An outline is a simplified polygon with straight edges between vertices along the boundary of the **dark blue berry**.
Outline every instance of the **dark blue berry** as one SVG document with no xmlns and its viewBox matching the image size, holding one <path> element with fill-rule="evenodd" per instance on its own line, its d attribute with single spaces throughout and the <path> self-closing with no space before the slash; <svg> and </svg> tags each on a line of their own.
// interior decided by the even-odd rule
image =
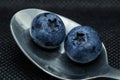
<svg viewBox="0 0 120 80">
<path fill-rule="evenodd" d="M 87 63 L 92 61 L 96 59 L 100 53 L 102 46 L 102 45 L 98 32 L 97 32 L 92 28 L 88 26 L 80 26 L 73 28 L 68 34 L 65 40 L 65 44 L 64 46 L 67 54 L 70 59 L 76 62 L 81 63 Z"/>
<path fill-rule="evenodd" d="M 30 30 L 30 34 L 35 43 L 44 48 L 51 49 L 57 48 L 61 43 L 64 39 L 66 35 L 66 32 L 64 24 L 62 21 L 56 14 L 52 13 L 42 13 L 44 14 L 40 14 L 35 17 L 32 22 L 32 24 Z"/>
</svg>

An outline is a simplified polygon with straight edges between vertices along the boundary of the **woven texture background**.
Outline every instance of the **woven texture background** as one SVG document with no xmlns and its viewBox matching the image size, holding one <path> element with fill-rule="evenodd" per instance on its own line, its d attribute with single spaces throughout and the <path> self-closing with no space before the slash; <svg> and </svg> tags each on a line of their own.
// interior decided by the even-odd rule
<svg viewBox="0 0 120 80">
<path fill-rule="evenodd" d="M 120 1 L 118 0 L 3 0 L 1 1 L 0 2 L 0 80 L 4 79 L 7 80 L 7 79 L 14 80 L 12 79 L 19 80 L 57 80 L 49 75 L 48 75 L 35 66 L 32 62 L 29 61 L 26 57 L 21 51 L 18 47 L 11 34 L 10 29 L 10 20 L 14 14 L 18 11 L 22 9 L 31 8 L 38 8 L 54 12 L 67 17 L 83 25 L 88 25 L 93 27 L 99 32 L 103 42 L 104 42 L 105 45 L 108 52 L 108 56 L 109 62 L 110 65 L 115 68 L 120 69 Z"/>
</svg>

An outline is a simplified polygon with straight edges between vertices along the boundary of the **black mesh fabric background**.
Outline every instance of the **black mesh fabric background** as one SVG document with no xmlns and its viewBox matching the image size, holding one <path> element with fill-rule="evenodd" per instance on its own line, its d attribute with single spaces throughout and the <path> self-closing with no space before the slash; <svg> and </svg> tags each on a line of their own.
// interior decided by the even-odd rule
<svg viewBox="0 0 120 80">
<path fill-rule="evenodd" d="M 87 25 L 91 26 L 97 30 L 100 34 L 101 38 L 105 45 L 108 53 L 108 57 L 109 63 L 112 67 L 119 69 L 120 69 L 120 1 L 118 0 L 1 0 L 0 3 L 0 80 L 45 80 L 57 80 L 57 79 L 48 75 L 44 72 L 38 68 L 30 61 L 29 61 L 19 48 L 13 38 L 10 31 L 10 20 L 15 13 L 20 10 L 28 8 L 37 8 L 46 10 L 54 12 L 67 17 L 83 25 Z"/>
</svg>

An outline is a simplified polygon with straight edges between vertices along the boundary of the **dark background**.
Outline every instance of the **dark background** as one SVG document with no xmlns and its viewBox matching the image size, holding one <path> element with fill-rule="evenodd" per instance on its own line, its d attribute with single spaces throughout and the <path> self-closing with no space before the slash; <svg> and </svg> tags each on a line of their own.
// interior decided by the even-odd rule
<svg viewBox="0 0 120 80">
<path fill-rule="evenodd" d="M 12 79 L 19 80 L 56 80 L 56 79 L 48 75 L 35 66 L 32 62 L 29 61 L 26 57 L 21 51 L 18 47 L 11 34 L 10 29 L 10 20 L 15 13 L 20 10 L 28 8 L 37 8 L 46 10 L 54 12 L 67 17 L 83 25 L 87 25 L 91 26 L 97 30 L 100 34 L 101 38 L 105 45 L 107 49 L 108 53 L 109 64 L 113 67 L 119 69 L 120 69 L 120 0 L 1 0 L 0 3 L 0 80 L 8 80 L 6 79 L 14 80 Z M 102 80 L 107 80 L 105 79 L 104 79 Z"/>
</svg>

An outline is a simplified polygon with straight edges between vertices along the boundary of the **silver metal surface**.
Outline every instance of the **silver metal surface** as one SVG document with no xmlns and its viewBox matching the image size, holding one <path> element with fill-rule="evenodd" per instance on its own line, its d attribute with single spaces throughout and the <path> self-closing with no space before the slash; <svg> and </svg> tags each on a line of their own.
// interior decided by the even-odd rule
<svg viewBox="0 0 120 80">
<path fill-rule="evenodd" d="M 42 13 L 49 12 L 47 11 L 46 11 L 38 9 L 25 9 L 18 12 L 12 17 L 10 25 L 12 34 L 15 40 L 20 48 L 23 52 L 34 64 L 47 73 L 57 78 L 61 79 L 70 80 L 77 79 L 75 80 L 82 79 L 90 79 L 98 77 L 108 77 L 113 78 L 120 79 L 120 72 L 115 69 L 111 68 L 108 64 L 107 57 L 106 48 L 105 50 L 104 44 L 102 44 L 103 46 L 100 56 L 95 60 L 90 63 L 86 64 L 80 64 L 73 62 L 66 56 L 64 48 L 64 43 L 61 44 L 60 47 L 54 50 L 46 50 L 41 48 L 34 43 L 31 39 L 29 32 L 29 28 L 31 27 L 31 23 L 34 17 L 39 14 Z M 60 16 L 64 23 L 67 30 L 66 34 L 67 33 L 74 27 L 79 25 L 81 25 L 69 19 L 59 15 L 57 16 Z"/>
</svg>

